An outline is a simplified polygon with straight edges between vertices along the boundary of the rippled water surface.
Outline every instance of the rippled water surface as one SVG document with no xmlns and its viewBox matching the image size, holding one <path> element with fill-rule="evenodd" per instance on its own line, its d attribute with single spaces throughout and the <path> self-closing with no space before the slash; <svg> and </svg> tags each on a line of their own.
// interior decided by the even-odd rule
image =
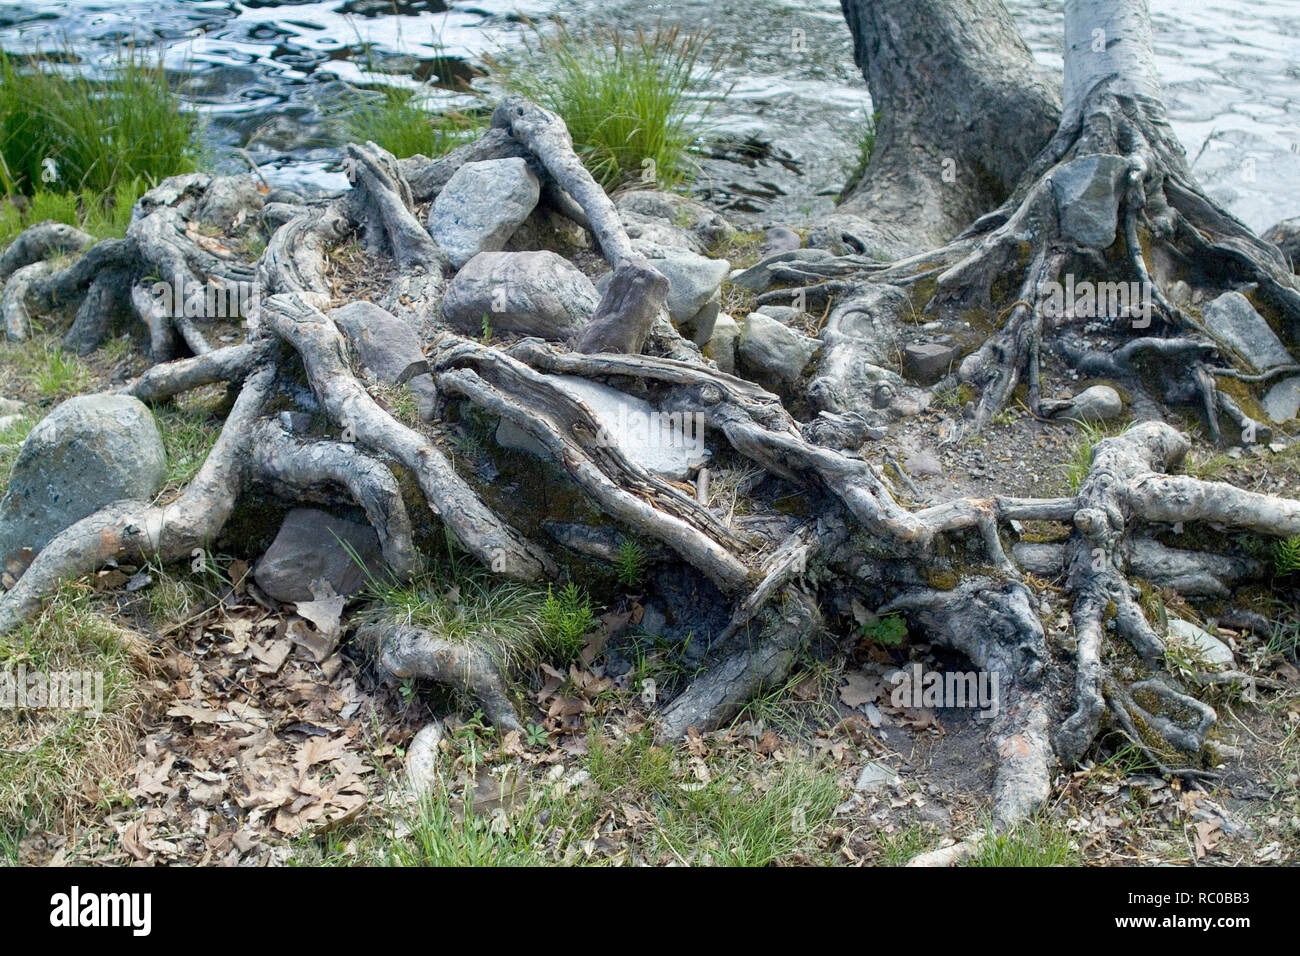
<svg viewBox="0 0 1300 956">
<path fill-rule="evenodd" d="M 234 168 L 240 147 L 275 177 L 338 184 L 334 147 L 322 130 L 323 108 L 345 83 L 374 80 L 372 69 L 399 74 L 412 84 L 458 74 L 488 51 L 519 44 L 523 19 L 560 15 L 571 24 L 650 25 L 659 19 L 711 30 L 711 44 L 730 59 L 717 84 L 731 95 L 707 114 L 716 133 L 770 141 L 793 161 L 742 169 L 730 163 L 709 163 L 703 183 L 718 196 L 745 197 L 738 187 L 760 194 L 747 202 L 766 219 L 799 219 L 828 208 L 854 154 L 853 131 L 870 109 L 866 87 L 852 62 L 850 39 L 836 0 L 675 0 L 669 3 L 646 0 L 476 0 L 446 4 L 438 0 L 247 0 L 0 0 L 0 46 L 11 52 L 72 53 L 88 70 L 109 62 L 124 42 L 162 47 L 169 65 L 192 71 L 183 93 L 204 114 L 217 162 Z M 1234 212 L 1259 230 L 1284 217 L 1300 215 L 1300 0 L 1151 0 L 1156 50 L 1174 124 L 1204 185 Z M 1027 41 L 1040 61 L 1060 68 L 1062 4 L 1057 0 L 1007 0 Z M 458 94 L 430 88 L 429 99 L 454 101 Z M 478 78 L 474 84 L 490 91 L 491 78 Z"/>
</svg>

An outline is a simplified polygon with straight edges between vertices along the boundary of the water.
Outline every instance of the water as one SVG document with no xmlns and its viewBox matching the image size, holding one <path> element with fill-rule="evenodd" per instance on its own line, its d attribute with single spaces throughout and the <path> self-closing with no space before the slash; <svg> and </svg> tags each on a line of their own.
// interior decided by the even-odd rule
<svg viewBox="0 0 1300 956">
<path fill-rule="evenodd" d="M 326 133 L 325 106 L 347 82 L 375 81 L 376 71 L 397 71 L 413 87 L 432 77 L 462 72 L 486 52 L 518 45 L 524 29 L 520 16 L 539 20 L 556 13 L 572 24 L 653 25 L 657 18 L 711 30 L 711 45 L 730 59 L 717 84 L 731 95 L 706 117 L 716 135 L 769 141 L 786 155 L 784 164 L 771 158 L 750 167 L 708 159 L 699 188 L 717 201 L 732 201 L 762 220 L 802 220 L 829 209 L 855 153 L 854 132 L 871 109 L 866 88 L 852 61 L 851 42 L 836 0 L 611 0 L 598 4 L 573 0 L 474 0 L 445 4 L 439 0 L 246 0 L 0 0 L 0 46 L 11 52 L 72 53 L 88 71 L 103 67 L 127 41 L 160 48 L 170 66 L 192 70 L 183 94 L 205 117 L 214 155 L 222 168 L 241 168 L 240 148 L 274 180 L 340 185 L 336 147 Z M 1158 59 L 1173 124 L 1207 190 L 1256 230 L 1300 213 L 1300 1 L 1279 0 L 1150 0 Z M 1007 0 L 1027 42 L 1040 61 L 1059 70 L 1061 63 L 1061 5 L 1059 0 Z M 426 87 L 429 101 L 457 103 L 463 95 Z M 479 78 L 475 84 L 491 91 L 491 78 Z"/>
</svg>

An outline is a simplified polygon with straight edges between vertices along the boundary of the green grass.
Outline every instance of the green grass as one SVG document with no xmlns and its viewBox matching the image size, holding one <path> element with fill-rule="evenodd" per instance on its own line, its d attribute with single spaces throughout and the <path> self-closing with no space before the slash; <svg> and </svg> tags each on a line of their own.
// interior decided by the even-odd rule
<svg viewBox="0 0 1300 956">
<path fill-rule="evenodd" d="M 1273 555 L 1274 571 L 1277 576 L 1283 576 L 1300 570 L 1300 535 L 1296 535 L 1289 538 L 1276 541 L 1273 546 Z"/>
<path fill-rule="evenodd" d="M 384 86 L 376 91 L 354 91 L 332 109 L 342 138 L 347 142 L 363 143 L 372 141 L 399 158 L 420 154 L 431 157 L 438 157 L 481 134 L 487 123 L 483 116 L 458 111 L 432 112 L 417 105 L 415 92 L 392 86 Z"/>
<path fill-rule="evenodd" d="M 598 625 L 588 594 L 572 582 L 559 590 L 549 589 L 539 612 L 539 624 L 544 640 L 544 651 L 552 661 L 567 663 L 577 660 L 585 644 L 586 638 Z"/>
<path fill-rule="evenodd" d="M 1065 478 L 1071 492 L 1076 494 L 1087 476 L 1091 467 L 1094 446 L 1104 439 L 1117 436 L 1127 430 L 1133 424 L 1129 422 L 1114 426 L 1077 420 L 1072 420 L 1078 429 L 1078 433 L 1068 452 L 1063 468 Z"/>
<path fill-rule="evenodd" d="M 862 125 L 856 128 L 854 137 L 855 153 L 845 184 L 837 198 L 837 202 L 841 202 L 849 196 L 861 181 L 869 164 L 874 151 L 877 135 L 877 126 L 881 113 L 878 111 L 868 117 Z"/>
<path fill-rule="evenodd" d="M 56 338 L 44 336 L 37 332 L 31 340 L 0 343 L 0 363 L 7 375 L 22 379 L 22 384 L 42 402 L 59 401 L 90 390 L 94 384 L 94 376 L 89 367 L 76 355 L 63 352 Z"/>
<path fill-rule="evenodd" d="M 1010 829 L 996 833 L 988 831 L 975 853 L 964 861 L 962 865 L 980 867 L 1022 867 L 1077 866 L 1083 863 L 1082 853 L 1072 844 L 1070 831 L 1042 819 L 1032 819 L 1021 823 Z"/>
<path fill-rule="evenodd" d="M 935 827 L 917 823 L 892 833 L 878 832 L 875 837 L 881 851 L 880 865 L 895 867 L 903 866 L 915 857 L 928 850 L 939 840 Z"/>
<path fill-rule="evenodd" d="M 841 796 L 836 778 L 800 762 L 790 762 L 760 789 L 750 777 L 731 773 L 715 775 L 713 780 L 696 789 L 679 789 L 661 810 L 658 837 L 678 860 L 695 864 L 756 867 L 769 865 L 779 859 L 810 847 L 812 835 L 830 821 Z"/>
<path fill-rule="evenodd" d="M 121 238 L 129 224 L 133 205 L 147 187 L 141 179 L 120 183 L 111 193 L 99 194 L 89 191 L 62 193 L 39 188 L 32 196 L 0 196 L 0 247 L 6 245 L 30 225 L 49 220 L 65 223 L 77 227 L 96 238 Z"/>
<path fill-rule="evenodd" d="M 80 817 L 88 805 L 119 789 L 124 768 L 132 763 L 138 711 L 136 675 L 129 647 L 133 636 L 95 609 L 92 591 L 85 585 L 65 584 L 36 617 L 0 638 L 0 669 L 16 671 L 20 664 L 47 672 L 66 670 L 102 672 L 104 678 L 104 713 L 32 708 L 5 714 L 0 721 L 0 831 L 14 836 L 29 827 L 48 828 Z"/>
<path fill-rule="evenodd" d="M 456 567 L 455 561 L 437 567 L 409 581 L 370 581 L 367 589 L 370 605 L 360 613 L 368 621 L 405 623 L 426 629 L 437 637 L 452 643 L 475 643 L 481 646 L 505 672 L 516 673 L 535 667 L 547 656 L 547 640 L 541 622 L 548 591 L 537 586 L 502 580 L 477 567 L 469 570 Z"/>
<path fill-rule="evenodd" d="M 7 489 L 12 469 L 23 441 L 37 422 L 34 418 L 25 416 L 0 430 L 0 497 Z"/>
<path fill-rule="evenodd" d="M 162 64 L 130 49 L 122 55 L 110 79 L 102 81 L 87 78 L 47 60 L 21 64 L 11 56 L 0 55 L 0 192 L 31 195 L 39 190 L 111 196 L 127 184 L 156 183 L 169 176 L 196 170 L 199 158 L 196 115 L 183 111 L 177 97 L 171 91 Z"/>
<path fill-rule="evenodd" d="M 488 59 L 488 66 L 510 92 L 521 94 L 558 114 L 566 123 L 577 151 L 594 177 L 608 190 L 633 182 L 671 187 L 690 181 L 694 171 L 688 152 L 701 130 L 690 114 L 693 102 L 709 87 L 721 63 L 704 59 L 708 38 L 703 32 L 686 33 L 674 26 L 659 26 L 653 31 L 638 30 L 629 34 L 605 27 L 574 33 L 558 23 L 548 32 L 536 30 L 524 54 L 505 54 Z"/>
<path fill-rule="evenodd" d="M 167 471 L 164 486 L 177 487 L 189 483 L 197 474 L 220 433 L 222 422 L 205 404 L 194 401 L 192 395 L 154 410 L 167 458 Z"/>
<path fill-rule="evenodd" d="M 641 583 L 645 568 L 645 553 L 638 543 L 630 539 L 624 539 L 620 544 L 619 550 L 614 564 L 615 576 L 620 583 L 627 587 L 636 587 Z"/>
</svg>

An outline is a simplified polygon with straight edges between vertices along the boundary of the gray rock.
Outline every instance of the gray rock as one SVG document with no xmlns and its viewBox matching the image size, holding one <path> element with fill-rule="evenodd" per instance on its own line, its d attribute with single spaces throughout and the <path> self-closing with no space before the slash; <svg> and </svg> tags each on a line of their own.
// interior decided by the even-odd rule
<svg viewBox="0 0 1300 956">
<path fill-rule="evenodd" d="M 731 284 L 756 292 L 763 292 L 776 282 L 772 272 L 772 267 L 784 264 L 796 266 L 801 263 L 817 262 L 832 257 L 832 253 L 823 249 L 808 248 L 779 253 L 767 257 L 757 264 L 733 276 L 731 280 Z"/>
<path fill-rule="evenodd" d="M 705 460 L 703 420 L 688 413 L 662 414 L 644 400 L 596 382 L 574 376 L 546 375 L 547 379 L 589 408 L 599 425 L 603 439 L 618 447 L 628 459 L 655 473 L 674 480 L 684 479 Z M 502 418 L 495 437 L 501 446 L 546 458 L 550 455 L 532 436 L 507 420 Z"/>
<path fill-rule="evenodd" d="M 1294 360 L 1263 317 L 1257 312 L 1245 296 L 1237 292 L 1227 292 L 1216 298 L 1205 307 L 1203 318 L 1207 329 L 1218 341 L 1236 351 L 1259 372 L 1282 365 L 1294 364 Z"/>
<path fill-rule="evenodd" d="M 21 413 L 26 407 L 25 403 L 17 400 L 5 397 L 0 397 L 0 414 L 8 415 Z"/>
<path fill-rule="evenodd" d="M 903 353 L 905 374 L 911 379 L 925 385 L 932 384 L 948 373 L 951 365 L 960 356 L 960 347 L 954 344 L 922 343 L 915 343 L 905 346 Z"/>
<path fill-rule="evenodd" d="M 864 765 L 853 788 L 859 792 L 876 790 L 884 786 L 901 782 L 899 777 L 895 770 L 881 763 L 874 761 Z"/>
<path fill-rule="evenodd" d="M 677 325 L 690 324 L 706 305 L 719 294 L 721 282 L 726 278 L 730 270 L 730 264 L 727 260 L 713 259 L 684 252 L 668 258 L 650 260 L 650 264 L 669 280 L 667 304 L 670 317 Z"/>
<path fill-rule="evenodd" d="M 919 450 L 911 453 L 904 461 L 904 466 L 910 475 L 918 477 L 927 477 L 940 475 L 943 469 L 940 461 L 933 453 L 923 450 Z"/>
<path fill-rule="evenodd" d="M 1280 221 L 1263 234 L 1262 238 L 1278 247 L 1286 257 L 1293 271 L 1300 272 L 1300 217 Z"/>
<path fill-rule="evenodd" d="M 802 247 L 803 241 L 799 234 L 790 228 L 782 226 L 775 226 L 765 232 L 762 250 L 763 257 L 796 250 Z"/>
<path fill-rule="evenodd" d="M 806 313 L 791 306 L 763 305 L 754 310 L 776 319 L 786 325 L 791 326 L 801 324 Z"/>
<path fill-rule="evenodd" d="M 1300 377 L 1292 376 L 1274 384 L 1264 396 L 1262 404 L 1270 420 L 1275 423 L 1287 422 L 1296 417 L 1300 410 Z"/>
<path fill-rule="evenodd" d="M 406 382 L 415 395 L 422 418 L 428 418 L 432 411 L 436 393 L 416 332 L 412 326 L 370 302 L 358 301 L 331 311 L 330 315 L 347 339 L 362 367 L 368 370 L 375 380 L 388 385 L 395 385 Z"/>
<path fill-rule="evenodd" d="M 730 315 L 722 314 L 716 319 L 712 335 L 705 349 L 705 355 L 713 360 L 721 371 L 728 374 L 734 374 L 736 365 L 736 343 L 740 333 L 740 326 Z"/>
<path fill-rule="evenodd" d="M 552 339 L 563 339 L 588 321 L 594 313 L 599 299 L 596 289 L 583 273 L 559 255 L 548 251 L 531 252 L 483 252 L 468 261 L 449 284 L 442 303 L 444 318 L 460 331 L 473 335 L 480 335 L 485 316 L 492 329 Z"/>
<path fill-rule="evenodd" d="M 241 216 L 255 220 L 255 213 L 262 209 L 267 200 L 254 183 L 250 174 L 232 176 L 214 177 L 200 200 L 195 218 L 200 222 L 226 230 L 234 228 L 236 220 Z"/>
<path fill-rule="evenodd" d="M 540 195 L 540 182 L 524 159 L 518 157 L 466 163 L 451 176 L 430 207 L 428 218 L 428 230 L 456 268 L 460 267 L 481 252 L 501 250 L 516 230 L 528 217 L 536 206 Z"/>
<path fill-rule="evenodd" d="M 1209 662 L 1216 665 L 1231 665 L 1235 663 L 1232 651 L 1225 643 L 1192 623 L 1178 618 L 1169 618 L 1168 623 L 1168 631 L 1169 635 L 1180 639 L 1196 647 Z"/>
<path fill-rule="evenodd" d="M 716 322 L 721 312 L 721 295 L 720 291 L 712 296 L 691 319 L 681 325 L 681 331 L 689 335 L 692 341 L 696 344 L 702 346 L 711 339 Z"/>
<path fill-rule="evenodd" d="M 32 429 L 19 450 L 7 491 L 0 505 L 0 558 L 26 546 L 39 551 L 59 532 L 110 503 L 126 499 L 148 501 L 160 490 L 166 475 L 166 453 L 152 414 L 144 404 L 132 397 L 110 394 L 78 396 L 59 405 Z"/>
<path fill-rule="evenodd" d="M 703 253 L 703 246 L 689 231 L 662 220 L 624 211 L 620 217 L 634 249 L 640 254 L 648 258 L 664 258 L 683 252 L 698 254 Z"/>
<path fill-rule="evenodd" d="M 293 509 L 286 517 L 271 545 L 254 567 L 254 579 L 263 592 L 276 600 L 286 602 L 307 602 L 326 595 L 331 587 L 336 595 L 351 596 L 361 592 L 366 586 L 367 574 L 382 579 L 384 564 L 377 534 L 370 526 L 341 518 L 315 509 Z M 347 548 L 352 549 L 361 560 L 360 567 Z"/>
<path fill-rule="evenodd" d="M 672 225 L 674 229 L 687 231 L 695 239 L 694 250 L 700 251 L 729 237 L 735 231 L 729 222 L 712 208 L 682 195 L 655 190 L 631 190 L 622 193 L 614 202 L 621 214 L 634 214 L 631 218 L 656 219 Z"/>
<path fill-rule="evenodd" d="M 756 312 L 747 316 L 737 341 L 737 354 L 740 364 L 756 374 L 760 380 L 767 379 L 788 385 L 794 383 L 820 349 L 822 342 L 794 331 L 770 316 Z"/>
<path fill-rule="evenodd" d="M 1116 390 L 1107 385 L 1096 385 L 1088 388 L 1072 398 L 1062 410 L 1056 412 L 1055 417 L 1090 422 L 1108 421 L 1119 417 L 1123 412 L 1123 399 Z"/>
<path fill-rule="evenodd" d="M 1057 168 L 1051 173 L 1052 187 L 1056 201 L 1062 234 L 1082 245 L 1098 249 L 1108 248 L 1115 240 L 1122 185 L 1128 169 L 1127 161 L 1119 156 L 1094 154 L 1076 159 Z"/>
</svg>

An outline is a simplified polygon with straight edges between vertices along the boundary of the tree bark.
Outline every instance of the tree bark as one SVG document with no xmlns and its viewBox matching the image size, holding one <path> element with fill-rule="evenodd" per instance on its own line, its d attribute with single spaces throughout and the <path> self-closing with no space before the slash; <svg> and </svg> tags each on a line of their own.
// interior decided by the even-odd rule
<svg viewBox="0 0 1300 956">
<path fill-rule="evenodd" d="M 854 43 L 854 57 L 867 82 L 878 118 L 875 146 L 863 178 L 832 219 L 833 237 L 872 257 L 892 259 L 940 246 L 1005 199 L 1058 124 L 1060 81 L 1034 62 L 1001 0 L 840 0 Z"/>
</svg>

